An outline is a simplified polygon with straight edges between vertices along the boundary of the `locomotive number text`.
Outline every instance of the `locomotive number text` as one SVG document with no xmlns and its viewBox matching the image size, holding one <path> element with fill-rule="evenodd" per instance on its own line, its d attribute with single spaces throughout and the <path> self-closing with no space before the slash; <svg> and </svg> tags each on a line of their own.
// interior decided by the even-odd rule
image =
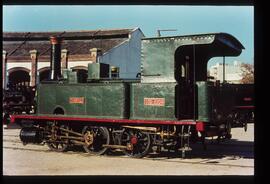
<svg viewBox="0 0 270 184">
<path fill-rule="evenodd" d="M 147 106 L 165 106 L 165 98 L 144 98 L 144 105 Z"/>
<path fill-rule="evenodd" d="M 69 99 L 69 103 L 72 104 L 84 104 L 84 100 L 85 102 L 84 97 L 70 97 Z"/>
</svg>

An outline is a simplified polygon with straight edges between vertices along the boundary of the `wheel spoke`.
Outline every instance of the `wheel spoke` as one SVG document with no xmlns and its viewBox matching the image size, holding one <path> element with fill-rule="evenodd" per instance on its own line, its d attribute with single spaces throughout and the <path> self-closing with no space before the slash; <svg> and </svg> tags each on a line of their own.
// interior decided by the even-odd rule
<svg viewBox="0 0 270 184">
<path fill-rule="evenodd" d="M 83 129 L 82 133 L 84 136 L 85 142 L 86 144 L 82 147 L 86 150 L 85 151 L 91 154 L 100 155 L 106 152 L 108 148 L 104 148 L 103 145 L 104 144 L 109 144 L 110 140 L 109 132 L 107 128 L 105 127 L 99 127 L 89 126 L 85 126 Z"/>
<path fill-rule="evenodd" d="M 48 129 L 51 129 L 49 135 L 52 137 L 56 137 L 51 140 L 48 141 L 51 141 L 47 144 L 49 148 L 53 151 L 59 152 L 63 152 L 67 150 L 69 146 L 69 144 L 67 143 L 60 143 L 56 141 L 64 141 L 60 139 L 57 139 L 58 136 L 68 136 L 68 133 L 62 131 L 58 129 L 56 132 L 56 130 L 52 131 L 52 129 L 54 125 Z M 68 129 L 68 126 L 62 125 L 59 127 L 62 128 Z"/>
<path fill-rule="evenodd" d="M 142 139 L 140 139 L 140 142 L 147 142 L 148 140 L 148 138 L 146 137 Z"/>
<path fill-rule="evenodd" d="M 131 144 L 133 145 L 133 149 L 131 150 L 126 150 L 124 151 L 126 155 L 139 158 L 145 156 L 149 151 L 151 146 L 151 142 L 150 135 L 140 131 L 141 130 L 137 130 L 127 129 L 123 132 L 123 134 L 121 138 L 121 144 L 124 145 Z"/>
</svg>

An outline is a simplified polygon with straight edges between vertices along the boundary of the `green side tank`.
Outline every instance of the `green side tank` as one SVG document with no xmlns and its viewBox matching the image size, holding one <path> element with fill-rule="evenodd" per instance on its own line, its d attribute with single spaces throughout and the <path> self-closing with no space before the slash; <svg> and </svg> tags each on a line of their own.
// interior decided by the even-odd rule
<svg viewBox="0 0 270 184">
<path fill-rule="evenodd" d="M 47 84 L 43 83 L 38 86 L 37 101 L 37 114 L 42 115 L 63 114 L 66 116 L 82 116 L 89 117 L 112 118 L 127 118 L 129 115 L 129 105 L 126 99 L 129 95 L 129 91 L 128 84 L 124 83 L 95 83 L 61 84 L 57 83 L 53 84 Z"/>
</svg>

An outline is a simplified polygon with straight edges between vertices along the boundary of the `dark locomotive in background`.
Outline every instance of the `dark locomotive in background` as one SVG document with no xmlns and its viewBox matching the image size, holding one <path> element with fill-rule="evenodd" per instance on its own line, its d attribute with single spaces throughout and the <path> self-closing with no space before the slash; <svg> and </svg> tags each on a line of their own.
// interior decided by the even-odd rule
<svg viewBox="0 0 270 184">
<path fill-rule="evenodd" d="M 207 34 L 183 36 L 148 38 L 142 39 L 141 78 L 132 80 L 110 78 L 110 65 L 102 63 L 93 63 L 88 65 L 88 78 L 86 83 L 77 83 L 76 73 L 68 70 L 60 71 L 60 61 L 61 37 L 51 37 L 51 70 L 50 79 L 42 82 L 36 87 L 35 100 L 33 100 L 33 90 L 29 91 L 29 104 L 25 104 L 25 107 L 34 107 L 34 113 L 26 114 L 14 113 L 10 116 L 11 121 L 23 125 L 19 136 L 24 144 L 31 143 L 47 143 L 50 149 L 57 151 L 64 151 L 73 145 L 81 145 L 88 152 L 92 154 L 102 154 L 109 150 L 122 150 L 128 155 L 134 157 L 140 157 L 144 156 L 153 149 L 159 150 L 163 148 L 173 150 L 182 151 L 182 156 L 191 149 L 189 142 L 204 141 L 206 137 L 218 136 L 218 138 L 231 138 L 231 127 L 246 127 L 247 122 L 253 122 L 253 85 L 230 84 L 207 81 L 207 63 L 210 58 L 220 56 L 238 56 L 244 48 L 237 39 L 226 33 Z M 31 110 L 21 108 L 21 112 L 29 113 Z M 4 102 L 9 97 L 6 92 Z M 13 109 L 9 109 L 10 113 L 17 110 Z"/>
<path fill-rule="evenodd" d="M 7 89 L 6 89 L 2 91 L 2 99 L 3 114 L 2 118 L 3 122 L 3 124 L 9 124 L 10 120 L 10 116 L 14 114 L 22 114 L 24 113 L 29 114 L 34 112 L 34 108 L 35 104 L 34 101 L 35 91 L 35 87 L 31 87 L 27 85 L 21 84 L 13 84 L 9 83 Z"/>
</svg>

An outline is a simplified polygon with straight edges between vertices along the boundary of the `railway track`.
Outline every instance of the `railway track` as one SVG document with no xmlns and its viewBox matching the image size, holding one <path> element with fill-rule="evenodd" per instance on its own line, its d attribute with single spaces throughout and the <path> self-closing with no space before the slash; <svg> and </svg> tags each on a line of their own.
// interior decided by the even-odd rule
<svg viewBox="0 0 270 184">
<path fill-rule="evenodd" d="M 178 155 L 174 153 L 167 153 L 163 152 L 159 154 L 154 154 L 154 156 L 151 154 L 146 157 L 140 158 L 132 158 L 135 159 L 139 159 L 157 161 L 161 162 L 174 163 L 179 163 L 197 165 L 211 165 L 227 167 L 244 168 L 252 168 L 255 166 L 251 166 L 236 164 L 232 164 L 220 163 L 220 162 L 224 161 L 224 157 L 220 158 L 213 158 L 202 159 L 194 161 L 191 159 L 182 159 L 176 156 Z M 52 151 L 48 148 L 47 150 L 36 148 L 37 149 L 26 146 L 22 147 L 23 145 L 20 140 L 11 140 L 3 139 L 4 144 L 5 143 L 14 143 L 16 144 L 8 145 L 3 144 L 3 149 L 15 150 L 26 151 L 38 152 L 51 153 L 57 153 Z M 94 156 L 96 155 L 90 155 L 87 153 L 83 153 L 82 150 L 71 150 L 73 151 L 63 152 L 62 152 L 58 154 L 73 155 L 79 155 L 85 157 L 89 157 Z M 130 159 L 130 157 L 123 155 L 119 154 L 113 155 L 106 154 L 108 155 L 102 155 L 98 157 L 102 157 L 115 158 L 117 157 L 126 159 Z M 234 145 L 232 146 L 248 147 L 248 145 L 242 144 L 239 145 Z M 13 135 L 14 138 L 19 136 Z M 237 158 L 233 158 L 236 159 L 240 159 L 241 157 Z M 12 136 L 9 135 L 8 137 L 12 137 Z M 229 145 L 227 146 L 231 146 L 233 145 Z M 5 134 L 4 137 L 6 136 Z M 41 146 L 43 145 L 38 145 Z"/>
<path fill-rule="evenodd" d="M 217 140 L 206 140 L 207 145 L 212 146 L 210 145 L 215 145 L 227 147 L 249 147 L 253 146 L 253 142 L 243 143 L 233 143 L 225 141 L 222 141 L 218 143 Z M 3 141 L 8 141 L 6 142 L 13 141 L 11 138 L 11 140 L 9 139 L 5 139 L 5 137 L 8 137 L 19 138 L 19 134 L 20 133 L 15 134 L 3 134 L 3 139 L 4 137 Z M 17 142 L 21 143 L 21 142 L 18 138 L 18 141 Z"/>
</svg>

